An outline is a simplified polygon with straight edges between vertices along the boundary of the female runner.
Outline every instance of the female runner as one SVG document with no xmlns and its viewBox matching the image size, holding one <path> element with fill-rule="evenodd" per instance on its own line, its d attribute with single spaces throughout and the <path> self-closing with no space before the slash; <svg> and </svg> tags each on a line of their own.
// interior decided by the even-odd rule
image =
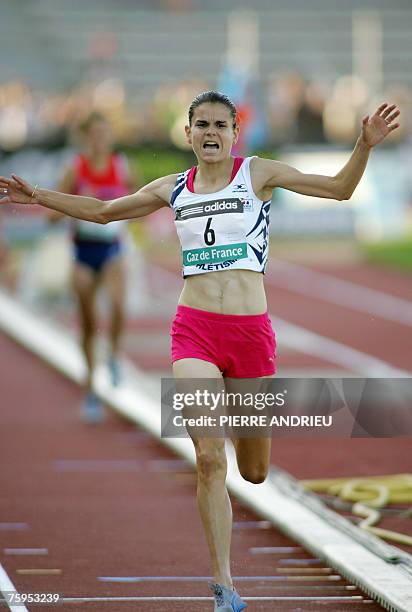
<svg viewBox="0 0 412 612">
<path fill-rule="evenodd" d="M 98 398 L 94 393 L 92 387 L 93 374 L 95 369 L 95 343 L 98 324 L 97 317 L 96 299 L 99 289 L 104 288 L 110 303 L 110 325 L 109 329 L 110 351 L 108 362 L 112 383 L 116 386 L 120 381 L 120 373 L 118 355 L 120 343 L 124 327 L 125 309 L 126 275 L 124 253 L 125 224 L 121 222 L 105 225 L 77 219 L 72 224 L 73 263 L 72 276 L 72 286 L 77 299 L 81 333 L 81 344 L 87 368 L 87 374 L 85 384 L 86 393 L 82 405 L 82 417 L 89 422 L 99 422 L 103 417 L 103 409 Z M 113 139 L 111 127 L 106 118 L 98 112 L 92 112 L 80 126 L 80 134 L 82 138 L 82 152 L 76 155 L 66 169 L 58 187 L 59 191 L 71 194 L 91 196 L 106 200 L 129 194 L 134 190 L 126 158 L 113 150 Z M 60 211 L 50 211 L 48 217 L 53 224 L 65 217 Z"/>
<path fill-rule="evenodd" d="M 334 177 L 302 173 L 285 163 L 256 157 L 233 158 L 230 152 L 239 135 L 235 106 L 227 96 L 210 90 L 197 96 L 190 106 L 186 134 L 199 163 L 186 172 L 162 177 L 145 186 L 132 195 L 105 201 L 93 197 L 75 196 L 34 187 L 18 176 L 0 179 L 0 188 L 5 196 L 3 202 L 38 204 L 74 217 L 103 224 L 114 221 L 145 216 L 165 206 L 171 206 L 175 213 L 175 222 L 182 248 L 184 283 L 171 333 L 173 370 L 175 378 L 224 378 L 227 383 L 237 379 L 269 377 L 275 373 L 275 339 L 268 316 L 263 274 L 268 256 L 268 230 L 270 202 L 274 188 L 281 187 L 301 194 L 344 201 L 350 198 L 365 170 L 371 149 L 400 125 L 393 122 L 400 113 L 394 105 L 382 104 L 373 115 L 364 117 L 359 137 L 347 164 Z M 246 605 L 233 587 L 230 570 L 230 547 L 232 524 L 231 506 L 225 484 L 226 462 L 224 438 L 194 438 L 193 439 L 197 460 L 198 482 L 197 493 L 199 508 L 211 556 L 215 582 L 211 587 L 215 598 L 215 612 L 240 612 Z M 251 483 L 262 483 L 267 475 L 270 457 L 270 438 L 243 438 L 234 441 L 240 474 Z"/>
</svg>

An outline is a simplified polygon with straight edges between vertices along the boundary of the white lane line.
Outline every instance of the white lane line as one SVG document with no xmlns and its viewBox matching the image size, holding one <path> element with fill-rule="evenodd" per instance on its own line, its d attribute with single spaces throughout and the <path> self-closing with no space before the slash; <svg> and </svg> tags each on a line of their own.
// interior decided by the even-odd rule
<svg viewBox="0 0 412 612">
<path fill-rule="evenodd" d="M 213 581 L 213 576 L 117 576 L 102 576 L 97 578 L 98 582 L 131 583 L 156 582 L 208 582 Z M 310 581 L 339 581 L 343 579 L 340 575 L 335 574 L 333 575 L 306 576 L 269 575 L 271 576 L 233 576 L 233 580 L 237 582 L 254 582 L 259 581 L 272 582 L 295 581 L 299 580 Z"/>
<path fill-rule="evenodd" d="M 347 371 L 359 374 L 366 377 L 399 378 L 412 376 L 412 372 L 397 368 L 386 362 L 358 350 L 297 325 L 271 314 L 270 316 L 275 329 L 280 339 L 280 343 L 301 353 L 305 353 L 342 367 Z M 156 274 L 170 281 L 174 278 L 176 285 L 180 279 L 175 274 L 156 266 L 151 265 L 156 269 Z M 412 310 L 412 303 L 408 306 Z"/>
<path fill-rule="evenodd" d="M 311 558 L 307 559 L 280 559 L 276 562 L 280 565 L 292 566 L 293 565 L 301 566 L 312 565 L 318 564 L 322 562 L 320 559 L 316 558 Z M 312 568 L 315 569 L 319 569 L 317 568 Z"/>
<path fill-rule="evenodd" d="M 386 378 L 408 378 L 412 376 L 412 372 L 400 369 L 370 355 L 301 327 L 290 323 L 280 318 L 270 315 L 274 329 L 285 345 L 297 351 L 305 353 L 344 367 L 347 371 L 360 374 L 365 377 Z"/>
<path fill-rule="evenodd" d="M 281 547 L 253 547 L 248 550 L 252 554 L 279 554 L 300 553 L 305 552 L 302 547 L 298 546 L 287 546 Z"/>
<path fill-rule="evenodd" d="M 60 598 L 61 603 L 80 602 L 137 602 L 160 601 L 213 601 L 213 597 L 179 596 L 150 596 L 144 597 L 108 597 Z M 355 595 L 353 596 L 269 596 L 241 597 L 246 601 L 309 601 L 316 601 L 323 602 L 327 601 L 340 602 L 353 602 L 366 601 L 362 595 Z"/>
<path fill-rule="evenodd" d="M 9 555 L 47 555 L 48 553 L 48 549 L 46 548 L 5 548 L 4 550 L 4 554 Z"/>
<path fill-rule="evenodd" d="M 271 522 L 263 520 L 264 521 L 233 521 L 233 529 L 244 530 L 252 529 L 265 530 L 272 528 Z"/>
<path fill-rule="evenodd" d="M 310 592 L 319 591 L 336 593 L 344 591 L 355 591 L 360 590 L 355 585 L 327 584 L 288 584 L 272 584 L 268 585 L 258 585 L 254 588 L 272 592 L 286 592 L 290 591 L 299 592 L 299 591 Z"/>
<path fill-rule="evenodd" d="M 194 473 L 194 469 L 186 460 L 178 459 L 174 460 L 162 459 L 145 461 L 137 460 L 91 460 L 69 459 L 57 460 L 53 462 L 53 469 L 57 471 L 67 472 L 138 472 L 143 470 L 151 472 L 182 472 L 182 471 Z"/>
<path fill-rule="evenodd" d="M 282 261 L 273 263 L 266 275 L 266 281 L 267 285 L 282 287 L 297 293 L 348 308 L 353 310 L 382 318 L 400 324 L 412 327 L 412 302 L 401 298 L 395 297 L 384 292 L 364 287 L 352 282 L 336 278 L 328 274 L 316 271 L 297 264 Z"/>
<path fill-rule="evenodd" d="M 0 525 L 0 531 L 19 531 L 26 530 L 28 529 L 28 525 L 27 523 L 15 522 L 1 522 Z"/>
<path fill-rule="evenodd" d="M 35 576 L 52 575 L 58 575 L 62 574 L 62 570 L 58 568 L 53 569 L 51 568 L 21 568 L 16 570 L 16 573 L 20 575 L 31 575 Z"/>
<path fill-rule="evenodd" d="M 61 329 L 51 323 L 49 319 L 42 319 L 39 315 L 32 312 L 25 306 L 21 304 L 13 297 L 0 290 L 0 327 L 8 334 L 30 351 L 42 357 L 56 369 L 65 374 L 69 368 L 71 379 L 82 386 L 86 373 L 86 366 L 72 332 L 66 337 L 63 345 L 61 344 L 62 338 Z M 60 345 L 61 349 L 56 352 L 56 345 Z M 35 320 L 35 330 L 32 329 Z"/>
<path fill-rule="evenodd" d="M 5 598 L 5 593 L 17 593 L 16 589 L 1 564 L 0 565 L 0 591 Z M 15 605 L 7 603 L 7 600 L 6 604 L 11 612 L 28 612 L 28 609 L 22 604 Z"/>
<path fill-rule="evenodd" d="M 299 575 L 300 578 L 311 575 L 330 575 L 334 571 L 330 568 L 324 567 L 280 567 L 278 566 L 274 568 L 274 571 L 281 575 L 295 576 Z"/>
<path fill-rule="evenodd" d="M 180 459 L 155 459 L 147 461 L 147 467 L 149 471 L 154 472 L 180 472 L 184 471 L 193 473 L 194 471 L 193 467 L 186 460 Z"/>
<path fill-rule="evenodd" d="M 137 460 L 81 460 L 71 459 L 69 460 L 57 460 L 53 462 L 53 467 L 56 471 L 73 472 L 86 472 L 90 471 L 95 472 L 137 472 L 141 471 L 144 462 Z"/>
</svg>

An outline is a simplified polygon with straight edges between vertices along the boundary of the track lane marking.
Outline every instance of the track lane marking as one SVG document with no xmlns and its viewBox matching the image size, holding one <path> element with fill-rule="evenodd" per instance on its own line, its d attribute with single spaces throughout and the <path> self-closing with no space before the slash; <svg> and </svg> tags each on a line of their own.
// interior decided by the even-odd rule
<svg viewBox="0 0 412 612">
<path fill-rule="evenodd" d="M 281 546 L 277 547 L 251 547 L 248 551 L 252 554 L 278 554 L 295 553 L 299 553 L 306 552 L 302 547 L 298 546 Z"/>
<path fill-rule="evenodd" d="M 0 525 L 0 531 L 18 531 L 27 530 L 29 527 L 27 523 L 13 522 L 1 522 Z"/>
<path fill-rule="evenodd" d="M 271 525 L 270 521 L 263 520 L 259 521 L 233 521 L 233 529 L 240 530 L 255 530 L 253 529 L 262 530 L 267 530 L 272 528 L 272 523 Z"/>
<path fill-rule="evenodd" d="M 34 575 L 32 576 L 40 575 L 38 576 L 47 575 L 58 575 L 62 574 L 62 570 L 60 569 L 36 568 L 22 568 L 16 570 L 16 573 L 20 575 Z"/>
<path fill-rule="evenodd" d="M 122 576 L 117 577 L 113 576 L 103 576 L 96 579 L 101 582 L 120 582 L 131 583 L 154 582 L 202 582 L 213 581 L 213 576 Z M 268 576 L 233 576 L 233 580 L 239 582 L 251 582 L 262 581 L 271 582 L 294 581 L 300 580 L 307 581 L 330 581 L 334 582 L 342 580 L 341 575 L 333 574 L 335 575 L 305 576 L 290 576 L 282 575 L 276 576 L 272 575 Z"/>
<path fill-rule="evenodd" d="M 0 563 L 0 591 L 3 595 L 7 592 L 11 592 L 16 593 L 18 592 L 14 586 L 2 565 Z M 6 600 L 6 604 L 11 612 L 29 612 L 27 608 L 22 604 L 15 605 L 7 603 Z"/>
<path fill-rule="evenodd" d="M 355 372 L 365 377 L 376 378 L 408 378 L 412 376 L 412 372 L 398 368 L 384 361 L 334 340 L 318 334 L 307 329 L 288 322 L 274 315 L 270 315 L 272 323 L 285 345 L 297 351 L 312 355 L 343 367 L 349 372 Z"/>
<path fill-rule="evenodd" d="M 4 548 L 4 554 L 7 555 L 48 555 L 48 549 L 46 548 Z"/>
<path fill-rule="evenodd" d="M 275 287 L 282 287 L 302 295 L 349 308 L 355 311 L 380 317 L 389 321 L 412 327 L 412 302 L 396 297 L 384 292 L 359 285 L 350 281 L 335 278 L 325 273 L 316 271 L 294 263 L 281 261 L 273 263 L 266 275 L 266 284 Z M 276 275 L 276 270 L 285 271 L 288 273 Z"/>
<path fill-rule="evenodd" d="M 160 601 L 213 601 L 214 597 L 190 596 L 148 596 L 132 597 L 99 597 L 69 598 L 60 598 L 61 603 L 80 602 L 137 602 Z M 368 602 L 373 600 L 366 600 L 362 595 L 354 595 L 352 596 L 263 596 L 242 596 L 243 600 L 250 601 L 317 601 L 322 602 L 326 601 L 343 602 Z"/>
</svg>

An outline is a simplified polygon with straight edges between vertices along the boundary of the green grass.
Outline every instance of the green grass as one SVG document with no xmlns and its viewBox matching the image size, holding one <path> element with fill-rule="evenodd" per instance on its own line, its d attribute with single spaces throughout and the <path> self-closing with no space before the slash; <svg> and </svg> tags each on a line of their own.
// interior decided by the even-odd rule
<svg viewBox="0 0 412 612">
<path fill-rule="evenodd" d="M 373 263 L 382 264 L 404 271 L 412 272 L 412 236 L 400 241 L 397 241 L 364 246 L 364 250 L 367 260 Z"/>
<path fill-rule="evenodd" d="M 194 163 L 193 156 L 185 152 L 165 150 L 153 150 L 143 149 L 140 151 L 132 151 L 128 152 L 128 156 L 131 167 L 135 169 L 145 184 L 163 176 L 180 172 L 187 169 Z"/>
</svg>

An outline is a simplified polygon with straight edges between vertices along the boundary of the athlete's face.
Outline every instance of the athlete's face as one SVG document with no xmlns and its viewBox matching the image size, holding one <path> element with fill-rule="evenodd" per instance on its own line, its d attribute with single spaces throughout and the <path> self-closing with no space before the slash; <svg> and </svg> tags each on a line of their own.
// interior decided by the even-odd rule
<svg viewBox="0 0 412 612">
<path fill-rule="evenodd" d="M 233 120 L 230 111 L 224 104 L 218 103 L 203 103 L 195 109 L 192 119 L 192 125 L 185 128 L 188 141 L 191 145 L 199 161 L 201 160 L 207 163 L 213 163 L 218 162 L 230 157 L 231 148 L 236 142 L 238 137 L 239 127 L 233 128 Z"/>
</svg>

